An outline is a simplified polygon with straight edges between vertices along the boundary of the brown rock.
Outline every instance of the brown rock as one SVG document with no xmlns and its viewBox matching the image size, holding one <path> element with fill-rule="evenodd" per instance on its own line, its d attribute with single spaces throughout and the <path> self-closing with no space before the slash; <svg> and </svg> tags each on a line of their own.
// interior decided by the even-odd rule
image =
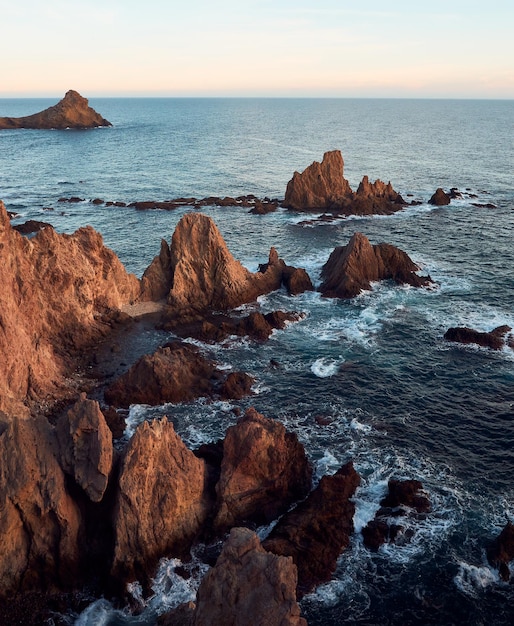
<svg viewBox="0 0 514 626">
<path fill-rule="evenodd" d="M 141 424 L 130 441 L 121 465 L 116 507 L 114 516 L 115 542 L 112 576 L 120 582 L 137 579 L 146 583 L 153 572 L 158 559 L 164 556 L 186 556 L 192 543 L 200 533 L 210 511 L 211 503 L 208 495 L 206 463 L 187 449 L 176 433 L 171 422 L 164 418 Z"/>
<path fill-rule="evenodd" d="M 283 280 L 284 285 L 290 295 L 298 295 L 303 293 L 306 291 L 313 291 L 314 289 L 311 279 L 304 268 L 295 268 L 291 266 L 284 267 Z"/>
<path fill-rule="evenodd" d="M 348 546 L 350 536 L 353 531 L 353 517 L 356 507 L 350 500 L 361 480 L 351 462 L 342 467 L 332 476 L 324 476 L 314 491 L 294 509 L 283 516 L 263 543 L 265 549 L 280 555 L 291 556 L 298 568 L 298 598 L 312 590 L 315 586 L 328 581 L 335 570 L 338 556 Z"/>
<path fill-rule="evenodd" d="M 65 487 L 65 476 L 57 460 L 57 443 L 54 433 L 45 418 L 35 417 L 28 419 L 9 418 L 0 412 L 0 594 L 0 599 L 18 592 L 36 589 L 69 588 L 80 580 L 80 560 L 79 549 L 81 533 L 81 519 L 78 507 L 68 494 Z"/>
<path fill-rule="evenodd" d="M 273 625 L 290 626 L 307 626 L 306 622 L 300 615 L 300 609 L 295 599 L 296 579 L 296 569 L 291 559 L 271 554 L 263 549 L 256 534 L 246 528 L 233 528 L 225 544 L 216 564 L 205 576 L 198 590 L 196 608 L 192 624 L 196 626 L 218 625 L 235 626 L 269 626 Z"/>
<path fill-rule="evenodd" d="M 173 273 L 171 265 L 170 248 L 165 240 L 161 240 L 161 247 L 159 255 L 155 257 L 150 265 L 145 271 L 141 280 L 141 294 L 140 299 L 143 301 L 157 301 L 165 299 L 168 295 L 172 284 L 172 279 Z"/>
<path fill-rule="evenodd" d="M 233 399 L 236 400 L 244 398 L 252 393 L 251 387 L 255 383 L 255 379 L 243 372 L 230 372 L 223 384 L 221 385 L 219 393 L 220 399 L 225 400 Z"/>
<path fill-rule="evenodd" d="M 99 502 L 102 498 L 107 487 L 113 459 L 112 434 L 100 409 L 98 402 L 86 399 L 86 394 L 81 394 L 80 398 L 72 408 L 60 418 L 57 424 L 57 434 L 60 446 L 60 453 L 61 463 L 64 471 L 70 474 L 93 502 Z"/>
<path fill-rule="evenodd" d="M 514 558 L 514 525 L 509 520 L 498 537 L 492 543 L 487 550 L 487 556 L 490 564 L 494 567 L 499 568 L 501 578 L 505 581 L 510 581 L 510 571 L 508 565 Z"/>
<path fill-rule="evenodd" d="M 260 295 L 280 288 L 283 273 L 274 258 L 264 272 L 251 273 L 233 258 L 213 221 L 208 217 L 199 213 L 185 215 L 179 222 L 172 237 L 171 250 L 171 263 L 173 276 L 172 285 L 167 302 L 176 309 L 211 310 L 226 310 L 254 300 Z"/>
<path fill-rule="evenodd" d="M 480 346 L 498 350 L 509 344 L 504 337 L 513 329 L 506 325 L 502 325 L 488 332 L 482 332 L 466 327 L 453 327 L 447 330 L 444 336 L 445 340 L 466 344 L 476 344 Z"/>
<path fill-rule="evenodd" d="M 430 278 L 418 276 L 415 272 L 419 269 L 405 252 L 389 244 L 372 245 L 362 233 L 355 233 L 347 245 L 335 248 L 322 270 L 321 276 L 323 280 L 319 290 L 326 297 L 352 298 L 357 295 L 363 290 L 371 289 L 371 282 L 390 279 L 399 284 L 406 283 L 416 287 L 425 286 L 432 282 Z"/>
<path fill-rule="evenodd" d="M 84 98 L 76 91 L 70 90 L 65 95 L 63 99 L 55 105 L 41 112 L 29 116 L 17 118 L 7 117 L 0 118 L 0 129 L 13 129 L 17 128 L 36 129 L 65 129 L 69 128 L 78 129 L 84 129 L 102 126 L 112 126 L 112 124 L 105 119 L 90 107 L 88 105 L 88 100 Z"/>
<path fill-rule="evenodd" d="M 52 225 L 48 223 L 35 220 L 28 220 L 22 224 L 13 226 L 13 229 L 17 231 L 22 234 L 31 234 L 39 231 L 43 229 L 48 227 L 52 228 Z"/>
<path fill-rule="evenodd" d="M 451 200 L 450 195 L 445 192 L 442 188 L 438 188 L 434 194 L 430 197 L 429 204 L 437 206 L 442 206 L 449 205 Z"/>
<path fill-rule="evenodd" d="M 77 366 L 69 358 L 109 331 L 112 313 L 136 298 L 139 292 L 139 281 L 134 275 L 128 274 L 115 254 L 104 246 L 101 236 L 90 227 L 82 228 L 71 235 L 57 233 L 51 228 L 45 228 L 29 240 L 12 229 L 4 204 L 0 202 L 0 326 L 0 370 L 6 374 L 0 377 L 0 409 L 18 413 L 23 410 L 22 405 L 35 406 L 38 411 L 52 398 L 68 393 L 72 373 Z"/>
<path fill-rule="evenodd" d="M 348 181 L 344 177 L 343 172 L 344 164 L 342 155 L 339 149 L 325 153 L 321 163 L 315 161 L 301 173 L 295 172 L 292 179 L 288 182 L 283 206 L 296 210 L 325 209 L 340 204 L 344 198 L 352 194 Z"/>
<path fill-rule="evenodd" d="M 268 523 L 287 510 L 291 503 L 304 497 L 311 487 L 312 469 L 303 449 L 295 434 L 287 432 L 281 423 L 264 417 L 251 407 L 236 425 L 228 428 L 223 445 L 223 455 L 220 478 L 216 488 L 218 509 L 214 522 L 215 532 L 220 533 L 234 526 L 249 523 L 263 524 Z"/>
<path fill-rule="evenodd" d="M 423 492 L 423 486 L 421 482 L 416 480 L 404 480 L 390 479 L 388 483 L 388 493 L 384 499 L 380 502 L 382 508 L 395 509 L 402 507 L 407 507 L 414 510 L 419 513 L 425 513 L 429 512 L 431 508 L 430 503 L 427 497 Z"/>
<path fill-rule="evenodd" d="M 180 342 L 172 342 L 157 350 L 154 354 L 141 357 L 130 369 L 107 388 L 104 395 L 106 403 L 127 408 L 132 404 L 160 405 L 168 402 L 173 403 L 190 401 L 199 397 L 213 398 L 223 392 L 225 399 L 231 388 L 231 382 L 219 391 L 226 377 L 217 369 L 214 362 L 202 356 L 197 347 Z M 241 392 L 241 385 L 247 386 L 247 382 L 242 379 L 233 386 L 239 398 Z"/>
<path fill-rule="evenodd" d="M 355 214 L 363 215 L 372 214 L 390 214 L 400 209 L 406 204 L 402 197 L 392 187 L 390 183 L 386 184 L 379 180 L 374 183 L 370 183 L 368 177 L 364 177 L 358 188 L 357 192 L 353 192 L 343 174 L 344 163 L 340 150 L 335 150 L 324 154 L 322 163 L 314 162 L 300 174 L 296 171 L 287 186 L 283 206 L 290 209 L 299 211 L 328 210 L 333 213 L 346 215 Z"/>
</svg>

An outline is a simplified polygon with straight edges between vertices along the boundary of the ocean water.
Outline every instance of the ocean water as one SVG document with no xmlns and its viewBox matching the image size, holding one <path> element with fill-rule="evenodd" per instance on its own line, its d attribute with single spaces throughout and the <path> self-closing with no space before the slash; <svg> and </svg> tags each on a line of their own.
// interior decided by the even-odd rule
<svg viewBox="0 0 514 626">
<path fill-rule="evenodd" d="M 36 219 L 51 222 L 59 232 L 71 232 L 85 224 L 92 224 L 129 269 L 140 276 L 187 209 L 170 212 L 94 206 L 90 199 L 127 201 L 249 194 L 281 198 L 294 170 L 300 171 L 328 150 L 341 149 L 345 160 L 345 175 L 355 189 L 363 175 L 388 181 L 406 198 L 422 201 L 389 217 L 349 218 L 330 223 L 304 224 L 305 216 L 281 210 L 265 216 L 251 216 L 244 209 L 208 207 L 202 210 L 215 220 L 235 257 L 254 272 L 274 245 L 287 263 L 305 268 L 317 285 L 321 268 L 335 246 L 346 244 L 354 232 L 361 231 L 374 243 L 385 241 L 404 249 L 436 283 L 433 289 L 414 289 L 385 282 L 349 301 L 323 299 L 314 292 L 291 298 L 281 291 L 261 298 L 255 306 L 264 312 L 278 308 L 306 312 L 303 320 L 273 334 L 265 345 L 236 339 L 210 349 L 227 368 L 243 369 L 256 377 L 255 395 L 238 403 L 196 401 L 185 405 L 131 408 L 127 437 L 141 420 L 168 414 L 189 446 L 218 439 L 234 421 L 233 406 L 252 406 L 298 433 L 320 477 L 352 459 L 363 480 L 356 494 L 355 534 L 349 549 L 341 555 L 334 578 L 301 601 L 309 625 L 371 624 L 514 624 L 514 590 L 488 566 L 484 549 L 514 514 L 514 349 L 494 351 L 444 342 L 446 328 L 460 324 L 487 331 L 503 323 L 514 327 L 514 101 L 215 99 L 90 99 L 90 104 L 115 125 L 111 128 L 82 131 L 0 131 L 0 199 L 20 216 L 14 222 Z M 359 531 L 375 514 L 390 477 L 421 479 L 433 506 L 425 520 L 402 520 L 414 533 L 411 541 L 371 552 L 364 547 Z M 154 624 L 157 614 L 194 596 L 200 577 L 182 578 L 175 572 L 177 561 L 163 559 L 144 612 L 136 617 L 100 599 L 79 616 L 69 616 L 79 624 Z M 48 100 L 0 100 L 0 116 L 26 115 L 56 103 Z M 458 187 L 464 195 L 446 207 L 433 207 L 426 203 L 437 187 Z M 78 204 L 59 203 L 59 197 L 83 197 Z M 269 368 L 270 358 L 280 362 L 279 370 Z M 476 207 L 472 203 L 493 204 L 495 208 Z"/>
</svg>

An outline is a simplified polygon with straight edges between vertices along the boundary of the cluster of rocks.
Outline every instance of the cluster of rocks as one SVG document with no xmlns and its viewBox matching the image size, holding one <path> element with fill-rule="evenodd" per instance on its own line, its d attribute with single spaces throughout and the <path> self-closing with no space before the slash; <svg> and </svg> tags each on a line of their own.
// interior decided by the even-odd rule
<svg viewBox="0 0 514 626">
<path fill-rule="evenodd" d="M 495 350 L 499 350 L 507 346 L 514 349 L 514 337 L 511 333 L 512 329 L 509 325 L 502 325 L 495 328 L 491 331 L 485 332 L 475 330 L 468 327 L 452 327 L 447 330 L 444 337 L 447 341 L 468 344 L 473 344 Z"/>
<path fill-rule="evenodd" d="M 10 117 L 0 117 L 0 130 L 5 129 L 76 129 L 86 129 L 98 127 L 112 126 L 112 124 L 104 118 L 88 105 L 88 100 L 80 95 L 77 91 L 70 90 L 65 94 L 64 98 L 55 105 L 41 112 L 28 116 L 16 118 Z"/>
</svg>

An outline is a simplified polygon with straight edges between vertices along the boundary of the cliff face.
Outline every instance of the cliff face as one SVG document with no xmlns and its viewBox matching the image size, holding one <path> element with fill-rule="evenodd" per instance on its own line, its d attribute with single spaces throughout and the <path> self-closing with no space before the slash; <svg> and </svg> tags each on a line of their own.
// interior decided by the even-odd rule
<svg viewBox="0 0 514 626">
<path fill-rule="evenodd" d="M 51 228 L 46 228 L 29 240 L 12 229 L 4 204 L 0 201 L 0 335 L 0 370 L 6 374 L 0 378 L 0 410 L 20 412 L 22 403 L 28 406 L 37 401 L 41 407 L 63 385 L 70 353 L 77 351 L 109 329 L 109 313 L 134 299 L 139 295 L 139 281 L 134 275 L 128 274 L 115 254 L 104 246 L 102 237 L 90 227 L 82 228 L 71 235 L 58 234 Z"/>
<path fill-rule="evenodd" d="M 55 105 L 41 112 L 28 116 L 18 118 L 6 117 L 0 117 L 0 129 L 14 129 L 18 128 L 33 129 L 84 129 L 105 126 L 112 126 L 112 124 L 104 118 L 88 105 L 88 100 L 84 98 L 77 92 L 73 90 L 69 90 L 61 101 Z"/>
</svg>

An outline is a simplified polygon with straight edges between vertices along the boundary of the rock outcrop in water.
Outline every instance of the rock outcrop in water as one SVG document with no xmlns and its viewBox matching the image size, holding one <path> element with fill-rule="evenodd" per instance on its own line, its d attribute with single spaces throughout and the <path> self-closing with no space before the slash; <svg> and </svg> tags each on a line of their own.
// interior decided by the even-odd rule
<svg viewBox="0 0 514 626">
<path fill-rule="evenodd" d="M 318 585 L 329 580 L 336 568 L 337 559 L 343 550 L 349 545 L 350 537 L 354 529 L 353 522 L 355 506 L 351 499 L 360 483 L 360 479 L 351 462 L 339 469 L 334 475 L 322 477 L 316 489 L 310 493 L 308 497 L 280 519 L 267 538 L 263 542 L 263 548 L 279 555 L 291 556 L 298 569 L 298 596 L 300 597 Z"/>
<path fill-rule="evenodd" d="M 399 210 L 407 204 L 392 187 L 390 183 L 386 184 L 379 180 L 372 184 L 365 175 L 356 192 L 353 192 L 343 173 L 344 167 L 343 157 L 339 149 L 325 153 L 321 163 L 315 161 L 301 173 L 295 172 L 292 178 L 287 185 L 283 206 L 296 211 L 318 211 L 322 210 L 344 215 L 355 214 L 363 215 L 372 214 L 389 214 Z"/>
<path fill-rule="evenodd" d="M 307 626 L 307 622 L 301 617 L 300 610 L 295 598 L 297 577 L 296 568 L 291 559 L 272 554 L 263 549 L 256 534 L 245 528 L 234 528 L 225 544 L 216 564 L 205 576 L 198 590 L 196 608 L 193 613 L 191 624 L 198 626 L 229 624 L 242 626 L 249 623 L 256 626 Z"/>
<path fill-rule="evenodd" d="M 511 577 L 510 573 L 509 564 L 514 558 L 514 524 L 509 520 L 506 525 L 502 530 L 498 537 L 491 543 L 487 550 L 487 555 L 489 563 L 494 567 L 498 568 L 500 576 L 504 581 L 509 581 Z"/>
<path fill-rule="evenodd" d="M 0 129 L 18 129 L 22 128 L 29 129 L 86 129 L 105 126 L 112 126 L 112 124 L 104 118 L 88 105 L 88 100 L 72 89 L 65 94 L 64 98 L 55 105 L 41 112 L 28 116 L 16 118 L 10 117 L 0 117 Z"/>
<path fill-rule="evenodd" d="M 191 214 L 184 215 L 178 223 L 173 235 L 168 255 L 165 245 L 161 244 L 161 252 L 154 260 L 144 276 L 142 298 L 149 299 L 167 292 L 167 302 L 173 312 L 220 310 L 229 310 L 242 304 L 254 301 L 258 296 L 279 289 L 282 284 L 295 284 L 295 269 L 284 263 L 272 247 L 270 253 L 268 263 L 262 266 L 261 271 L 252 273 L 233 257 L 213 220 L 202 214 Z M 304 274 L 302 289 L 295 285 L 292 291 L 296 293 L 307 288 L 313 288 L 309 278 Z"/>
<path fill-rule="evenodd" d="M 393 280 L 399 284 L 407 284 L 417 287 L 427 286 L 432 282 L 429 276 L 423 277 L 415 273 L 420 269 L 409 257 L 406 253 L 392 245 L 384 243 L 372 245 L 362 233 L 355 233 L 347 245 L 335 248 L 322 270 L 321 275 L 323 281 L 319 289 L 325 297 L 353 298 L 362 291 L 371 289 L 371 283 L 380 280 Z"/>
<path fill-rule="evenodd" d="M 218 534 L 234 526 L 252 523 L 259 525 L 268 524 L 286 511 L 292 503 L 305 497 L 310 490 L 312 479 L 312 468 L 295 434 L 287 432 L 283 425 L 276 421 L 266 418 L 253 409 L 249 409 L 236 425 L 228 428 L 223 444 L 223 459 L 221 464 L 219 481 L 216 486 L 217 500 L 217 511 L 214 521 L 215 534 Z"/>
<path fill-rule="evenodd" d="M 488 332 L 482 332 L 466 327 L 453 327 L 448 329 L 443 337 L 448 341 L 466 344 L 474 344 L 496 350 L 500 350 L 507 345 L 514 347 L 514 340 L 511 336 L 507 338 L 508 333 L 513 329 L 507 325 L 502 325 Z"/>
</svg>

